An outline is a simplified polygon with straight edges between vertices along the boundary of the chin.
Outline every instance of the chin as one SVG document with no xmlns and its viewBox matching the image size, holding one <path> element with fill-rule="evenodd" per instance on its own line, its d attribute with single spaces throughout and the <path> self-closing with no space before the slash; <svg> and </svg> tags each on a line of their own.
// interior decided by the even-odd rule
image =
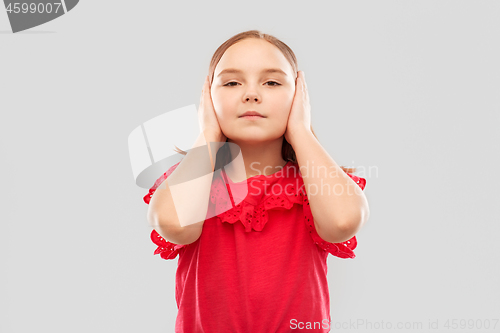
<svg viewBox="0 0 500 333">
<path fill-rule="evenodd" d="M 259 134 L 255 133 L 245 134 L 240 132 L 239 134 L 231 137 L 231 141 L 232 140 L 236 142 L 255 143 L 266 142 L 274 140 L 276 140 L 283 137 L 283 133 L 282 135 L 275 134 L 277 135 L 269 134 Z"/>
</svg>

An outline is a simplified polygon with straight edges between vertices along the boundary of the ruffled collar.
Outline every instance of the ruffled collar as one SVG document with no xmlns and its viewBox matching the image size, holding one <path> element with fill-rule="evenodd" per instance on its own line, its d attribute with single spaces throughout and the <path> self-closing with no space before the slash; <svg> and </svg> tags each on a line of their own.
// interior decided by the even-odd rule
<svg viewBox="0 0 500 333">
<path fill-rule="evenodd" d="M 233 182 L 222 169 L 214 178 L 211 190 L 211 202 L 214 206 L 214 213 L 222 222 L 233 223 L 240 221 L 244 226 L 246 232 L 254 231 L 261 231 L 268 221 L 268 210 L 280 208 L 285 209 L 291 209 L 294 204 L 303 204 L 305 193 L 303 190 L 303 181 L 300 175 L 300 171 L 296 162 L 288 161 L 282 169 L 270 175 L 259 175 L 248 178 L 246 181 L 238 182 Z"/>
</svg>

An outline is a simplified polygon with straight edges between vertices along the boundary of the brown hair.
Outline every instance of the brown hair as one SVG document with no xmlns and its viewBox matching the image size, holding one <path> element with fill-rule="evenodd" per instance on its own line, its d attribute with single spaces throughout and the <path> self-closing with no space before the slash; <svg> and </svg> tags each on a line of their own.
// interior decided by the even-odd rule
<svg viewBox="0 0 500 333">
<path fill-rule="evenodd" d="M 265 40 L 277 47 L 289 62 L 291 66 L 295 77 L 297 77 L 298 67 L 296 56 L 292 50 L 284 43 L 275 37 L 271 35 L 263 33 L 257 30 L 251 30 L 239 33 L 230 38 L 222 44 L 221 44 L 212 57 L 209 67 L 209 83 L 212 84 L 216 66 L 228 48 L 238 42 L 248 38 L 253 38 Z M 230 162 L 229 146 L 225 143 L 219 150 L 216 156 L 215 171 L 226 165 Z M 295 152 L 290 143 L 289 144 L 283 135 L 282 158 L 286 161 L 290 161 L 297 163 Z M 356 172 L 356 168 L 351 168 L 340 166 L 341 169 L 348 173 Z M 186 156 L 187 152 L 186 152 L 176 147 L 175 151 Z M 310 129 L 314 136 L 318 139 L 311 124 Z"/>
</svg>

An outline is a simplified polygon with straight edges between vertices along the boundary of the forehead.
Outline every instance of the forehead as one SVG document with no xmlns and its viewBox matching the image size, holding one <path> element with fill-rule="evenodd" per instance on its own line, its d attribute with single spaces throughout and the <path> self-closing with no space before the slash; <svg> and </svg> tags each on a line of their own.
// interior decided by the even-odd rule
<svg viewBox="0 0 500 333">
<path fill-rule="evenodd" d="M 251 74 L 253 72 L 257 73 L 262 71 L 263 69 L 274 68 L 280 69 L 285 72 L 288 76 L 292 77 L 292 67 L 285 57 L 277 47 L 264 40 L 255 39 L 251 38 L 238 42 L 227 49 L 217 65 L 215 69 L 214 76 L 215 78 L 222 71 L 226 69 L 237 69 L 245 73 Z"/>
</svg>

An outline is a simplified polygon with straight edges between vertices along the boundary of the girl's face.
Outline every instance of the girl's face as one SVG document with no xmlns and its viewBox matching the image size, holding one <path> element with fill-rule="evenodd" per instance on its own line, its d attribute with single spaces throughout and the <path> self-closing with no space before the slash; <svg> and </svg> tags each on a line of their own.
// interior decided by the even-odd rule
<svg viewBox="0 0 500 333">
<path fill-rule="evenodd" d="M 251 38 L 240 41 L 228 48 L 215 68 L 214 77 L 211 88 L 211 95 L 216 114 L 222 131 L 227 138 L 235 142 L 258 142 L 274 140 L 284 135 L 295 92 L 295 79 L 292 67 L 278 48 L 264 40 Z M 239 116 L 248 111 L 255 111 L 261 114 L 265 118 L 247 119 Z M 274 71 L 266 71 L 270 69 Z"/>
</svg>

